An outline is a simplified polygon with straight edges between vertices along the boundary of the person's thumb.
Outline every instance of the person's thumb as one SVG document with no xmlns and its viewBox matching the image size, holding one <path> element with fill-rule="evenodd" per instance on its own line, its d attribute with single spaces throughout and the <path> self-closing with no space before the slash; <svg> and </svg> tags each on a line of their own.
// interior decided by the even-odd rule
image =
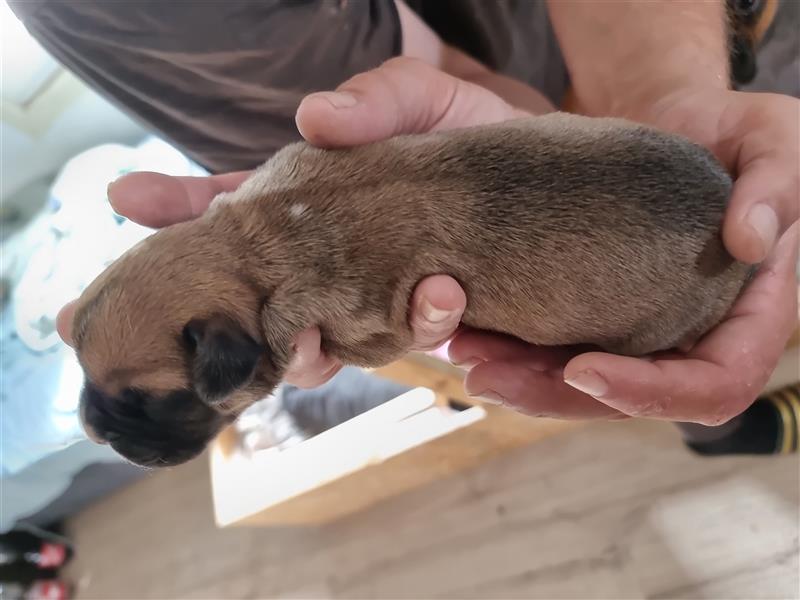
<svg viewBox="0 0 800 600">
<path fill-rule="evenodd" d="M 309 95 L 301 103 L 295 116 L 299 131 L 309 143 L 322 147 L 343 147 L 359 145 L 389 138 L 396 135 L 418 133 L 491 123 L 522 116 L 522 112 L 514 108 L 498 96 L 482 87 L 451 76 L 419 60 L 401 57 L 388 61 L 376 69 L 355 76 L 339 86 L 335 92 L 320 92 Z"/>
</svg>

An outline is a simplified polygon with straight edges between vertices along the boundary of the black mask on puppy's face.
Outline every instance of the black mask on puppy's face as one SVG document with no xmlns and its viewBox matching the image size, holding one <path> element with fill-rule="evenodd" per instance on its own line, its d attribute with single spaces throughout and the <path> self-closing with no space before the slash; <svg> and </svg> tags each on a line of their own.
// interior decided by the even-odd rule
<svg viewBox="0 0 800 600">
<path fill-rule="evenodd" d="M 133 463 L 145 467 L 174 466 L 195 458 L 231 419 L 206 405 L 191 390 L 178 390 L 159 397 L 140 390 L 128 388 L 115 396 L 107 395 L 87 381 L 81 396 L 81 412 L 84 425 L 96 441 L 109 443 L 116 452 Z"/>
<path fill-rule="evenodd" d="M 87 430 L 95 441 L 108 442 L 115 451 L 135 464 L 150 467 L 173 466 L 187 461 L 199 455 L 222 428 L 233 421 L 240 407 L 232 407 L 228 401 L 231 396 L 251 386 L 253 401 L 269 392 L 278 381 L 264 381 L 264 375 L 273 380 L 271 366 L 261 346 L 234 321 L 220 314 L 207 319 L 193 319 L 184 326 L 179 342 L 186 357 L 186 365 L 192 389 L 182 389 L 156 394 L 135 387 L 135 381 L 116 395 L 106 394 L 99 386 L 87 380 L 81 399 L 81 413 Z M 265 366 L 266 373 L 257 374 L 259 365 Z"/>
</svg>

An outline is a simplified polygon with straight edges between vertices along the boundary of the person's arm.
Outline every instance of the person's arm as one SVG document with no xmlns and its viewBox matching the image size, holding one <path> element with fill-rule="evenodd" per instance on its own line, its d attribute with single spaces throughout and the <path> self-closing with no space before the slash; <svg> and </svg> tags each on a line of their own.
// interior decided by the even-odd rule
<svg viewBox="0 0 800 600">
<path fill-rule="evenodd" d="M 591 1 L 549 0 L 549 10 L 570 74 L 579 110 L 595 116 L 623 116 L 686 136 L 711 149 L 737 179 L 723 228 L 726 247 L 737 259 L 754 264 L 765 259 L 778 240 L 798 217 L 798 187 L 797 100 L 786 96 L 733 92 L 729 87 L 728 27 L 725 0 L 682 2 L 663 0 Z"/>
<path fill-rule="evenodd" d="M 641 1 L 595 1 L 549 0 L 548 9 L 569 71 L 574 92 L 582 109 L 591 115 L 611 115 L 628 116 L 678 88 L 713 87 L 723 90 L 728 88 L 729 70 L 725 0 L 677 2 L 671 0 Z"/>
<path fill-rule="evenodd" d="M 516 108 L 532 114 L 541 114 L 556 110 L 550 101 L 539 91 L 524 83 L 507 76 L 494 72 L 464 52 L 446 43 L 412 10 L 401 0 L 394 0 L 398 11 L 402 35 L 402 56 L 418 59 L 456 78 L 476 84 L 494 93 Z"/>
</svg>

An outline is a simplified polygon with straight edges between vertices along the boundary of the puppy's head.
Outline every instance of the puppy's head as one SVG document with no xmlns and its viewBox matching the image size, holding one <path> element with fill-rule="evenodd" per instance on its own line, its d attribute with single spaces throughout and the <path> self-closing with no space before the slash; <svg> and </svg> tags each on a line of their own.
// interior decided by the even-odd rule
<svg viewBox="0 0 800 600">
<path fill-rule="evenodd" d="M 152 236 L 117 260 L 83 293 L 76 306 L 72 333 L 73 343 L 87 379 L 81 397 L 81 417 L 89 438 L 108 444 L 131 462 L 150 467 L 180 464 L 200 454 L 211 439 L 243 409 L 269 393 L 281 378 L 262 342 L 259 323 L 260 295 L 245 278 L 236 277 L 235 260 L 214 245 L 210 237 L 171 227 Z"/>
</svg>

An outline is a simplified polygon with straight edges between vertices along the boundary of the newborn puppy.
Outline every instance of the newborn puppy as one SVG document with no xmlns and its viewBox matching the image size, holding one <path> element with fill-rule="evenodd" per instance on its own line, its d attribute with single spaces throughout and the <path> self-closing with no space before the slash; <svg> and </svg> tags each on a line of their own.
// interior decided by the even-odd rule
<svg viewBox="0 0 800 600">
<path fill-rule="evenodd" d="M 738 295 L 751 269 L 733 260 L 722 245 L 720 228 L 731 187 L 730 177 L 706 150 L 682 138 L 623 121 L 557 113 L 486 126 L 393 139 L 354 149 L 325 151 L 300 143 L 286 147 L 260 168 L 235 192 L 218 196 L 203 217 L 159 231 L 126 253 L 85 290 L 76 309 L 73 333 L 75 348 L 86 375 L 81 411 L 88 432 L 137 464 L 152 466 L 177 464 L 196 456 L 226 423 L 278 385 L 293 355 L 293 339 L 303 328 L 320 327 L 324 351 L 347 364 L 379 367 L 403 356 L 412 344 L 407 308 L 415 285 L 426 276 L 445 272 L 460 281 L 469 300 L 462 321 L 472 327 L 510 334 L 540 345 L 592 344 L 614 353 L 640 355 L 692 342 L 720 320 Z"/>
</svg>

